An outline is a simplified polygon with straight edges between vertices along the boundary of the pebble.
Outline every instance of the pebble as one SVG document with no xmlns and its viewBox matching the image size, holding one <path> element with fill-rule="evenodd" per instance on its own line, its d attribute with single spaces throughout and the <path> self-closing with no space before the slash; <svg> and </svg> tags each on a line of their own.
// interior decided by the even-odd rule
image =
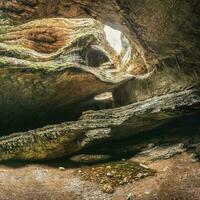
<svg viewBox="0 0 200 200">
<path fill-rule="evenodd" d="M 128 177 L 125 177 L 123 180 L 124 183 L 128 183 L 129 181 L 128 182 Z"/>
<path fill-rule="evenodd" d="M 140 173 L 138 173 L 136 177 L 139 178 L 143 178 L 144 176 L 144 174 Z"/>
<path fill-rule="evenodd" d="M 148 194 L 147 195 L 151 193 L 151 191 L 146 189 L 144 192 L 144 194 Z"/>
<path fill-rule="evenodd" d="M 165 167 L 165 169 L 164 167 L 162 171 L 165 172 L 168 170 L 168 167 Z"/>
<path fill-rule="evenodd" d="M 109 172 L 106 174 L 108 177 L 113 177 L 113 174 Z"/>
<path fill-rule="evenodd" d="M 64 167 L 60 167 L 57 169 L 64 171 L 66 169 Z"/>
<path fill-rule="evenodd" d="M 144 168 L 146 169 L 150 169 L 149 168 L 148 166 L 141 163 L 139 165 Z"/>
<path fill-rule="evenodd" d="M 120 180 L 119 185 L 123 185 L 124 184 L 122 180 L 121 182 Z"/>
</svg>

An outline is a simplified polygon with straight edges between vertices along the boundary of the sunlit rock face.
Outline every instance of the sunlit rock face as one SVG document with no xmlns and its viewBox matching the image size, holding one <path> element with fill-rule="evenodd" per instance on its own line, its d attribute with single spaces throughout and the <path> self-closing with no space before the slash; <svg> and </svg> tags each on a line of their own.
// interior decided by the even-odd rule
<svg viewBox="0 0 200 200">
<path fill-rule="evenodd" d="M 16 25 L 9 22 L 10 18 L 2 15 L 1 24 L 2 29 L 0 36 L 0 94 L 0 105 L 2 122 L 19 115 L 23 120 L 25 116 L 37 117 L 54 110 L 65 108 L 69 104 L 75 103 L 100 93 L 104 91 L 112 89 L 123 82 L 131 78 L 130 75 L 120 71 L 119 66 L 121 62 L 117 52 L 112 48 L 106 38 L 104 30 L 104 25 L 98 21 L 90 18 L 78 19 L 56 18 L 42 19 Z"/>
</svg>

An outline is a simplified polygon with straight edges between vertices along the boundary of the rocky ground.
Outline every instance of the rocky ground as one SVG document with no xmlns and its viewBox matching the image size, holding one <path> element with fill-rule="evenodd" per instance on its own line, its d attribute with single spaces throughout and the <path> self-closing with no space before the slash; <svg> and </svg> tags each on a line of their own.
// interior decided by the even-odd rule
<svg viewBox="0 0 200 200">
<path fill-rule="evenodd" d="M 200 200 L 200 167 L 199 162 L 195 161 L 191 156 L 191 154 L 183 152 L 176 155 L 170 158 L 151 162 L 148 164 L 137 164 L 143 169 L 152 171 L 153 170 L 157 171 L 149 176 L 145 177 L 137 173 L 137 178 L 131 182 L 122 185 L 118 185 L 114 188 L 113 193 L 104 193 L 100 184 L 92 179 L 86 181 L 82 175 L 83 171 L 87 172 L 88 176 L 92 177 L 96 180 L 92 171 L 88 170 L 88 168 L 99 169 L 95 166 L 89 166 L 81 167 L 77 165 L 72 165 L 64 160 L 60 161 L 54 161 L 46 163 L 30 163 L 14 162 L 4 163 L 0 165 L 0 200 L 33 200 L 85 200 Z M 108 176 L 108 179 L 112 179 L 112 176 Z"/>
</svg>

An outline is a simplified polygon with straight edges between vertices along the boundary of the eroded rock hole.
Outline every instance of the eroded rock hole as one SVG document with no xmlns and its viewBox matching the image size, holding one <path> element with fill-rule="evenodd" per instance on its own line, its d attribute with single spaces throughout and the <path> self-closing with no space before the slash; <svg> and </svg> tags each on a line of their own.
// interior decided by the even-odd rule
<svg viewBox="0 0 200 200">
<path fill-rule="evenodd" d="M 132 54 L 130 43 L 123 33 L 99 22 L 92 19 L 82 19 L 84 23 L 77 19 L 48 18 L 50 19 L 37 20 L 14 27 L 10 32 L 0 35 L 0 40 L 7 44 L 1 47 L 4 54 L 13 59 L 5 59 L 9 69 L 15 60 L 16 68 L 23 71 L 13 71 L 8 75 L 13 81 L 8 82 L 4 77 L 0 77 L 6 87 L 2 89 L 6 91 L 5 96 L 10 102 L 4 98 L 0 99 L 1 106 L 0 125 L 0 135 L 6 135 L 15 132 L 26 131 L 48 125 L 61 123 L 67 121 L 77 121 L 84 111 L 106 109 L 115 107 L 112 92 L 113 88 L 121 84 L 122 78 L 116 74 L 130 61 Z M 65 73 L 64 68 L 68 68 L 72 69 Z M 88 72 L 96 72 L 94 73 L 88 73 L 87 69 L 93 69 Z M 40 69 L 45 71 L 43 75 Z M 27 71 L 30 67 L 30 73 Z M 92 33 L 90 29 L 94 29 Z M 20 59 L 24 59 L 22 63 Z M 113 84 L 112 88 L 109 84 Z M 84 72 L 84 67 L 87 68 Z M 50 68 L 48 72 L 47 68 Z"/>
<path fill-rule="evenodd" d="M 125 35 L 119 30 L 112 28 L 111 26 L 105 25 L 104 30 L 106 36 L 106 40 L 108 41 L 110 45 L 117 53 L 120 56 L 121 60 L 121 65 L 125 65 L 128 64 L 131 59 L 131 58 L 133 55 L 133 54 L 130 42 L 129 41 Z"/>
<path fill-rule="evenodd" d="M 88 51 L 86 53 L 86 62 L 88 66 L 95 67 L 99 67 L 101 65 L 110 61 L 109 54 L 104 50 L 97 46 L 93 45 L 88 49 Z"/>
</svg>

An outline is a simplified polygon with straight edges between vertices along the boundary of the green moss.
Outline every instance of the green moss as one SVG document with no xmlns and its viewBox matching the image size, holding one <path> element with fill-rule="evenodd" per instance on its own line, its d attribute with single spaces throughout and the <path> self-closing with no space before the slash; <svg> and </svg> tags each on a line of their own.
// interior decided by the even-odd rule
<svg viewBox="0 0 200 200">
<path fill-rule="evenodd" d="M 4 57 L 0 57 L 0 67 L 8 65 L 7 64 L 7 59 Z"/>
<path fill-rule="evenodd" d="M 123 185 L 127 184 L 139 179 L 155 174 L 155 170 L 147 169 L 139 165 L 139 163 L 127 161 L 121 161 L 119 162 L 112 162 L 104 164 L 101 164 L 93 166 L 87 166 L 75 171 L 75 174 L 79 174 L 83 180 L 94 182 L 94 183 L 98 183 L 104 192 L 106 192 L 110 193 L 114 191 L 114 188 Z"/>
<path fill-rule="evenodd" d="M 0 15 L 0 34 L 4 33 L 12 27 L 12 25 L 9 17 L 8 17 L 4 15 Z"/>
</svg>

